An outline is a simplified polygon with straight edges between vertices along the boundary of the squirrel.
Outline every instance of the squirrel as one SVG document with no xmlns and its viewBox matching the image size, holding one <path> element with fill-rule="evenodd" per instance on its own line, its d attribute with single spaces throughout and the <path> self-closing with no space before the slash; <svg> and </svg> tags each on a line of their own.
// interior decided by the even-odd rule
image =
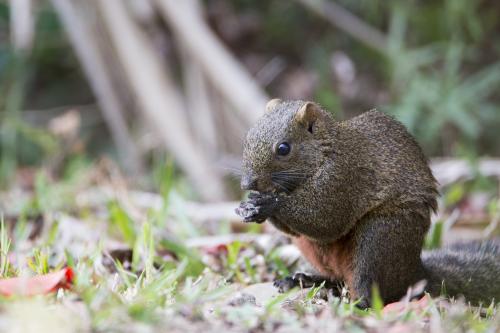
<svg viewBox="0 0 500 333">
<path fill-rule="evenodd" d="M 306 286 L 325 280 L 329 286 L 346 283 L 350 298 L 361 308 L 370 307 L 373 284 L 377 286 L 384 303 L 399 301 L 407 292 L 408 288 L 423 280 L 427 281 L 425 291 L 432 295 L 464 296 L 471 303 L 487 303 L 500 300 L 500 242 L 496 240 L 458 244 L 441 250 L 422 251 L 425 236 L 431 225 L 431 214 L 437 210 L 437 182 L 419 145 L 402 124 L 390 116 L 373 109 L 347 121 L 339 121 L 316 103 L 298 100 L 286 101 L 274 98 L 266 106 L 266 112 L 249 131 L 244 142 L 241 185 L 241 189 L 251 191 L 246 201 L 242 201 L 236 212 L 246 222 L 262 223 L 267 220 L 282 232 L 291 236 L 303 255 L 320 274 L 316 276 L 297 274 L 274 283 L 282 292 L 298 285 Z"/>
</svg>

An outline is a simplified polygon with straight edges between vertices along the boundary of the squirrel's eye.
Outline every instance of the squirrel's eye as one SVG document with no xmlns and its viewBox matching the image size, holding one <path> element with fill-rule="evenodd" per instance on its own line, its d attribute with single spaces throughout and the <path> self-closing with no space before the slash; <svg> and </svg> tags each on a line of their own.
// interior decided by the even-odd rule
<svg viewBox="0 0 500 333">
<path fill-rule="evenodd" d="M 289 144 L 287 142 L 283 142 L 279 144 L 277 148 L 277 154 L 281 156 L 285 156 L 289 154 L 291 149 Z"/>
</svg>

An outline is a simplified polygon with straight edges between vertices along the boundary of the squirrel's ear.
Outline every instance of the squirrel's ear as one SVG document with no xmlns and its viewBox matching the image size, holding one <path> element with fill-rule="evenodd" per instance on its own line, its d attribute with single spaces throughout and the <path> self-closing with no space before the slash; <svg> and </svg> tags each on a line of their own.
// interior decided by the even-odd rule
<svg viewBox="0 0 500 333">
<path fill-rule="evenodd" d="M 282 100 L 277 98 L 269 101 L 266 105 L 266 113 L 268 113 L 276 106 L 282 102 Z"/>
<path fill-rule="evenodd" d="M 313 127 L 314 124 L 320 115 L 320 108 L 316 103 L 312 102 L 305 102 L 304 104 L 299 110 L 296 115 L 296 118 L 298 122 L 305 126 L 308 130 L 308 131 L 312 133 Z"/>
</svg>

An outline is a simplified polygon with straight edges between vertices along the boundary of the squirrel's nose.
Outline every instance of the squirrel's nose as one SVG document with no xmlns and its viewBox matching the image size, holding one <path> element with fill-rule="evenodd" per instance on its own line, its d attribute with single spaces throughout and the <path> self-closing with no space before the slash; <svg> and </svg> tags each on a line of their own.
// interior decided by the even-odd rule
<svg viewBox="0 0 500 333">
<path fill-rule="evenodd" d="M 241 189 L 244 190 L 257 190 L 258 182 L 258 178 L 254 176 L 248 175 L 244 175 L 241 179 Z"/>
</svg>

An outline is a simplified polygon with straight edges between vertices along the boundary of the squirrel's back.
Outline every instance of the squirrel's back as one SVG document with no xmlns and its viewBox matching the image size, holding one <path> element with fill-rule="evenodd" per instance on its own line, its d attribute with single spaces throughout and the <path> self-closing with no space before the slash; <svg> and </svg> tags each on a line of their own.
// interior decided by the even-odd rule
<svg viewBox="0 0 500 333">
<path fill-rule="evenodd" d="M 434 211 L 437 206 L 436 197 L 438 193 L 435 180 L 429 167 L 427 159 L 417 142 L 401 123 L 390 116 L 375 110 L 371 110 L 344 122 L 343 125 L 358 131 L 359 135 L 363 136 L 368 147 L 364 150 L 369 155 L 369 160 L 376 164 L 373 168 L 381 190 L 389 195 L 391 201 L 408 203 L 415 202 L 423 203 Z"/>
</svg>

